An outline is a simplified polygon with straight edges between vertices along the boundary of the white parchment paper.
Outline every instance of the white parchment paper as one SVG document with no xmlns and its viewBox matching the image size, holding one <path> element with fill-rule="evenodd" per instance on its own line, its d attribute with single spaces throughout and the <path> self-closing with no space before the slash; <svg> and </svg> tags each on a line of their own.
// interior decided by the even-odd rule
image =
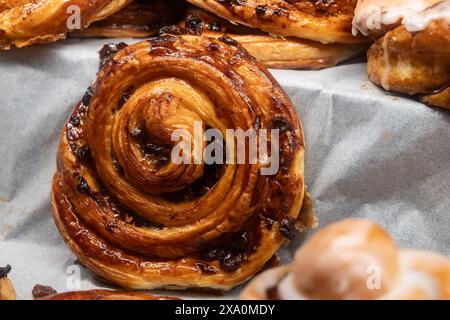
<svg viewBox="0 0 450 320">
<path fill-rule="evenodd" d="M 388 94 L 373 86 L 367 79 L 364 62 L 356 62 L 321 71 L 273 71 L 274 75 L 292 99 L 302 120 L 307 141 L 306 178 L 322 226 L 337 220 L 349 217 L 369 217 L 388 229 L 400 246 L 434 250 L 450 256 L 450 112 L 429 108 L 408 98 Z M 10 264 L 13 268 L 10 275 L 20 299 L 30 299 L 34 284 L 50 285 L 60 292 L 74 289 L 78 273 L 74 256 L 65 245 L 52 221 L 50 203 L 50 181 L 54 171 L 59 132 L 68 116 L 96 75 L 98 64 L 97 52 L 107 40 L 73 40 L 0 53 L 0 265 Z M 93 278 L 92 274 L 84 268 L 79 268 L 82 289 L 108 287 Z M 289 261 L 302 239 L 298 240 L 282 250 L 282 257 L 285 262 Z M 238 288 L 224 297 L 234 297 L 240 292 Z M 201 298 L 210 296 L 188 294 L 182 296 Z"/>
</svg>

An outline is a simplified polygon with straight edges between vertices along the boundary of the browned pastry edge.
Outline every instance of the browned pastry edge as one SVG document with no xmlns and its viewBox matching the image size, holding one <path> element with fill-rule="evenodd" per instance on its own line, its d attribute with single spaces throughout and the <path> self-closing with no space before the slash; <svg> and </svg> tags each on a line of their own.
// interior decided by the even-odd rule
<svg viewBox="0 0 450 320">
<path fill-rule="evenodd" d="M 357 56 L 363 55 L 367 48 L 365 44 L 325 44 L 315 41 L 291 37 L 278 37 L 270 35 L 259 30 L 233 24 L 201 9 L 190 8 L 187 12 L 185 20 L 178 24 L 178 28 L 174 27 L 165 27 L 161 31 L 170 34 L 194 34 L 217 38 L 227 35 L 238 42 L 252 55 L 261 63 L 270 68 L 283 69 L 320 69 L 335 66 L 339 63 Z"/>
<path fill-rule="evenodd" d="M 219 263 L 203 262 L 196 259 L 188 258 L 163 262 L 160 266 L 154 261 L 129 254 L 112 246 L 94 234 L 74 215 L 66 200 L 53 198 L 52 205 L 55 222 L 66 243 L 75 255 L 77 255 L 83 264 L 104 279 L 125 288 L 136 289 L 150 289 L 159 288 L 175 290 L 182 290 L 190 288 L 210 288 L 222 290 L 228 290 L 245 281 L 260 269 L 248 272 L 241 268 L 234 272 L 220 272 Z M 271 233 L 263 231 L 263 243 L 246 263 L 255 263 L 262 266 L 271 258 L 266 252 L 275 252 L 285 240 L 279 236 L 275 239 L 271 239 Z M 58 196 L 62 192 L 58 190 L 60 186 L 56 176 L 53 183 L 53 197 Z"/>
<path fill-rule="evenodd" d="M 87 291 L 80 291 L 68 292 L 51 295 L 46 296 L 41 298 L 37 298 L 36 300 L 178 300 L 177 298 L 164 296 L 156 296 L 152 295 L 142 292 L 118 291 L 106 290 L 91 290 Z"/>
<path fill-rule="evenodd" d="M 428 105 L 433 106 L 449 109 L 450 109 L 450 88 L 448 88 L 436 94 L 421 97 L 423 102 Z"/>
<path fill-rule="evenodd" d="M 124 287 L 138 289 L 203 287 L 227 290 L 246 280 L 262 268 L 284 242 L 292 238 L 304 197 L 303 168 L 304 149 L 302 129 L 292 104 L 271 75 L 231 38 L 223 37 L 219 40 L 194 36 L 167 36 L 142 42 L 123 48 L 113 58 L 102 62 L 103 67 L 92 89 L 75 110 L 62 132 L 58 158 L 58 169 L 53 181 L 52 203 L 55 222 L 68 245 L 84 264 L 106 280 Z M 155 169 L 162 175 L 167 171 L 156 162 L 143 163 L 141 150 L 134 137 L 145 129 L 150 134 L 165 132 L 164 124 L 171 121 L 184 121 L 188 127 L 198 116 L 194 111 L 201 107 L 204 122 L 223 128 L 280 128 L 280 170 L 276 176 L 259 176 L 260 165 L 227 165 L 216 183 L 204 193 L 178 203 L 162 198 L 151 189 L 145 194 L 133 179 L 145 177 L 145 172 L 136 174 L 127 170 Z M 197 178 L 185 175 L 168 178 L 150 176 L 142 186 L 148 188 L 155 184 L 159 194 Z M 145 121 L 153 121 L 151 125 L 137 131 L 133 122 L 158 106 Z M 103 148 L 115 139 L 123 140 L 120 148 L 132 148 L 125 152 L 119 151 L 117 142 L 111 146 L 115 151 L 114 155 Z M 115 126 L 111 139 L 104 140 L 105 128 Z M 315 219 L 302 217 L 301 222 L 314 224 Z M 119 127 L 128 122 L 129 129 L 124 132 Z M 187 109 L 184 105 L 190 105 L 191 94 L 196 103 Z M 176 96 L 185 91 L 182 104 Z M 196 166 L 188 165 L 186 170 L 198 170 Z M 105 113 L 112 112 L 112 117 L 104 117 Z M 174 118 L 172 108 L 178 108 Z M 168 169 L 178 167 L 168 163 Z M 101 160 L 114 156 L 115 160 Z M 310 215 L 305 210 L 301 215 Z M 312 226 L 302 224 L 305 229 Z"/>
<path fill-rule="evenodd" d="M 257 28 L 274 35 L 281 36 L 289 36 L 318 41 L 324 43 L 359 43 L 367 41 L 362 37 L 354 37 L 351 32 L 352 28 L 352 20 L 357 0 L 311 1 L 307 0 L 291 1 L 276 0 L 266 1 L 246 1 L 228 0 L 224 1 L 208 0 L 187 0 L 191 3 L 203 9 L 213 13 L 234 23 L 239 23 L 253 28 Z"/>
<path fill-rule="evenodd" d="M 389 32 L 375 43 L 368 51 L 368 62 L 367 71 L 371 81 L 387 90 L 413 95 L 428 95 L 433 96 L 422 101 L 434 105 L 449 108 L 446 96 L 447 89 L 450 83 L 450 36 L 448 32 L 448 24 L 443 21 L 434 21 L 423 31 L 414 34 L 407 31 L 403 25 Z"/>
<path fill-rule="evenodd" d="M 118 11 L 127 5 L 132 0 L 112 0 L 108 1 L 100 0 L 72 0 L 68 1 L 58 0 L 53 1 L 47 0 L 40 0 L 31 2 L 21 3 L 14 7 L 0 12 L 0 50 L 8 50 L 12 47 L 23 47 L 38 43 L 46 43 L 64 39 L 69 31 L 68 20 L 75 12 L 69 9 L 78 7 L 81 15 L 81 30 L 87 27 L 93 22 L 104 19 Z"/>
<path fill-rule="evenodd" d="M 281 69 L 310 69 L 314 70 L 332 67 L 340 63 L 363 54 L 365 47 L 358 45 L 334 44 L 324 44 L 317 42 L 303 39 L 285 38 L 279 38 L 268 35 L 267 36 L 259 35 L 251 35 L 247 36 L 230 34 L 230 36 L 244 46 L 250 54 L 256 57 L 258 61 L 270 68 Z M 218 34 L 207 33 L 204 35 L 218 37 Z"/>
</svg>

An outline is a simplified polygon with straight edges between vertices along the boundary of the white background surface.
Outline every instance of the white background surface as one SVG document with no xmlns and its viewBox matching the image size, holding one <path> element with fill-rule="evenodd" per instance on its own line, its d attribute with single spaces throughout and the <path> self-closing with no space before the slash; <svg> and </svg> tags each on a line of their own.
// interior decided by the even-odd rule
<svg viewBox="0 0 450 320">
<path fill-rule="evenodd" d="M 365 76 L 365 63 L 354 63 L 320 71 L 272 71 L 276 78 L 291 97 L 302 120 L 307 141 L 306 178 L 322 226 L 340 219 L 356 216 L 374 219 L 389 230 L 400 246 L 436 250 L 450 257 L 450 112 L 430 108 L 407 98 L 390 95 L 374 87 Z M 50 205 L 50 181 L 54 171 L 59 132 L 71 111 L 95 77 L 98 66 L 97 52 L 107 40 L 69 40 L 55 44 L 43 45 L 0 53 L 0 265 L 10 264 L 13 268 L 10 275 L 20 299 L 30 299 L 34 284 L 50 285 L 60 292 L 67 291 L 72 278 L 66 273 L 76 259 L 63 242 L 52 220 Z M 106 287 L 93 278 L 89 271 L 81 269 L 81 289 Z M 282 251 L 283 260 L 288 261 L 299 244 L 299 240 Z M 239 288 L 228 295 L 235 296 Z"/>
</svg>

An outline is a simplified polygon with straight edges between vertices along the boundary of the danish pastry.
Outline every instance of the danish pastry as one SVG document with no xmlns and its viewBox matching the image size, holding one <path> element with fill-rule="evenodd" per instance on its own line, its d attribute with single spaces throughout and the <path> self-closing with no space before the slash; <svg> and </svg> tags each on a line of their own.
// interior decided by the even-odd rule
<svg viewBox="0 0 450 320">
<path fill-rule="evenodd" d="M 367 1 L 359 1 L 354 22 L 355 29 L 362 33 L 376 38 L 381 36 L 368 51 L 368 74 L 371 81 L 389 91 L 394 91 L 411 95 L 423 96 L 422 101 L 431 105 L 449 108 L 448 91 L 450 83 L 450 0 L 434 0 L 426 1 L 422 0 L 408 1 L 404 0 L 390 1 Z"/>
<path fill-rule="evenodd" d="M 22 47 L 38 43 L 53 42 L 65 38 L 68 32 L 78 29 L 84 29 L 95 21 L 101 20 L 120 10 L 132 1 L 130 0 L 113 0 L 109 1 L 99 0 L 40 0 L 36 1 L 14 0 L 3 0 L 0 6 L 0 50 L 9 50 L 11 46 Z"/>
<path fill-rule="evenodd" d="M 365 40 L 361 37 L 352 37 L 352 21 L 357 1 L 353 0 L 316 1 L 304 0 L 293 1 L 281 0 L 257 0 L 243 1 L 229 0 L 225 1 L 207 0 L 187 0 L 191 3 L 203 9 L 213 13 L 234 23 L 242 24 L 254 28 L 260 29 L 268 33 L 273 35 L 294 37 L 316 41 L 324 43 L 360 43 Z"/>
<path fill-rule="evenodd" d="M 304 143 L 301 125 L 291 102 L 270 74 L 230 37 L 218 39 L 185 35 L 160 37 L 128 46 L 121 44 L 120 49 L 111 45 L 101 52 L 106 54 L 96 81 L 73 112 L 62 132 L 58 155 L 57 171 L 53 180 L 52 202 L 55 222 L 68 245 L 83 264 L 108 281 L 125 287 L 138 289 L 203 287 L 226 290 L 243 282 L 260 270 L 282 245 L 294 236 L 296 227 L 306 229 L 316 222 L 310 210 L 301 210 L 305 195 L 304 176 Z M 269 129 L 279 131 L 279 145 L 272 152 L 279 150 L 279 170 L 273 175 L 262 175 L 262 169 L 268 167 L 266 163 L 230 162 L 207 164 L 201 161 L 193 164 L 173 161 L 174 143 L 170 134 L 182 129 L 195 136 L 195 123 L 200 124 L 200 129 L 213 128 L 223 133 L 228 129 L 256 130 Z M 194 148 L 181 152 L 187 161 L 196 158 Z"/>
<path fill-rule="evenodd" d="M 411 250 L 401 250 L 396 247 L 394 242 L 391 238 L 381 227 L 370 221 L 361 219 L 352 219 L 339 222 L 326 227 L 314 235 L 297 253 L 294 261 L 291 265 L 268 270 L 255 278 L 242 293 L 241 298 L 246 299 L 283 299 L 287 300 L 306 299 L 331 299 L 335 300 L 356 299 L 370 300 L 375 299 L 450 299 L 450 260 L 434 253 Z"/>
<path fill-rule="evenodd" d="M 172 27 L 164 28 L 163 31 L 170 33 L 184 33 L 201 35 L 210 37 L 219 38 L 226 34 L 238 42 L 252 55 L 260 62 L 270 68 L 287 69 L 317 69 L 330 67 L 356 56 L 362 55 L 366 50 L 366 46 L 359 44 L 325 44 L 315 41 L 291 37 L 278 37 L 267 34 L 258 30 L 239 25 L 235 25 L 221 18 L 215 16 L 200 9 L 194 9 L 192 8 L 188 10 L 185 20 L 177 26 L 182 29 L 177 29 Z"/>
</svg>

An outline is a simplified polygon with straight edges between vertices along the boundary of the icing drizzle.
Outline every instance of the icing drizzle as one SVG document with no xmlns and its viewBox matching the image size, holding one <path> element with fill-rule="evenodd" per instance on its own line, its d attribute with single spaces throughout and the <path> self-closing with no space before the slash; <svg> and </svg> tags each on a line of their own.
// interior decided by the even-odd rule
<svg viewBox="0 0 450 320">
<path fill-rule="evenodd" d="M 400 23 L 404 25 L 409 32 L 418 32 L 423 30 L 433 21 L 442 19 L 450 22 L 450 0 L 359 0 L 358 4 L 355 10 L 355 16 L 353 22 L 353 34 L 357 35 L 359 32 L 367 36 L 371 30 L 381 29 L 383 25 L 390 25 Z"/>
</svg>

